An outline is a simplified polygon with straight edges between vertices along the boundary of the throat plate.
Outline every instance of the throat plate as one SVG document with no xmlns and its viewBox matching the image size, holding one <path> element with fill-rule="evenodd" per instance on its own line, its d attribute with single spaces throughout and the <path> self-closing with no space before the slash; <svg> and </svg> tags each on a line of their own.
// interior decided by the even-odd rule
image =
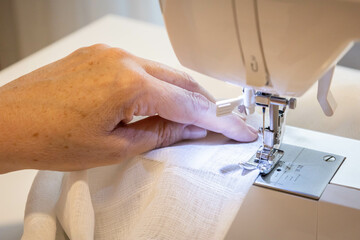
<svg viewBox="0 0 360 240">
<path fill-rule="evenodd" d="M 345 158 L 345 157 L 309 149 L 286 144 L 282 144 L 280 149 L 284 151 L 284 155 L 272 171 L 268 174 L 264 176 L 263 175 L 259 175 L 255 182 L 255 185 L 273 189 L 281 191 L 314 199 L 319 199 L 325 188 L 335 174 L 337 170 L 341 165 Z"/>
</svg>

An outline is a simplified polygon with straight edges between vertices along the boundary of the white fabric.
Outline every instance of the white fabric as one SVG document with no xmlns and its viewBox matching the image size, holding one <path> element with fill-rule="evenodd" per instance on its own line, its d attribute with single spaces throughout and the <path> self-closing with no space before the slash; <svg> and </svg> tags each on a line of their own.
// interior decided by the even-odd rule
<svg viewBox="0 0 360 240">
<path fill-rule="evenodd" d="M 240 170 L 224 173 L 220 172 L 239 162 L 248 160 L 259 146 L 260 142 L 244 144 L 234 142 L 218 134 L 210 134 L 207 138 L 202 140 L 185 142 L 169 147 L 155 150 L 116 165 L 83 171 L 67 173 L 40 171 L 35 179 L 28 197 L 25 216 L 23 240 L 60 239 L 139 239 L 222 239 L 225 235 L 247 192 L 258 174 L 257 170 L 245 173 Z"/>
</svg>

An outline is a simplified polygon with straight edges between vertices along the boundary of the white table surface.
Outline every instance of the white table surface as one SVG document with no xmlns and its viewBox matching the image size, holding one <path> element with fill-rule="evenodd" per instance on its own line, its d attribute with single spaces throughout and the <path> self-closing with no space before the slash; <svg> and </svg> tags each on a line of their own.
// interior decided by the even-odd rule
<svg viewBox="0 0 360 240">
<path fill-rule="evenodd" d="M 241 89 L 202 75 L 181 67 L 174 54 L 164 28 L 155 25 L 111 15 L 109 15 L 83 28 L 9 67 L 0 72 L 0 86 L 18 77 L 44 65 L 63 57 L 80 47 L 91 45 L 97 43 L 105 43 L 117 47 L 121 47 L 136 55 L 164 63 L 187 71 L 199 82 L 218 98 L 234 97 L 238 95 Z M 360 189 L 360 177 L 358 173 L 360 169 L 360 141 L 317 132 L 293 127 L 287 126 L 284 142 L 292 144 L 346 156 L 346 161 L 333 179 L 332 183 Z M 23 216 L 27 195 L 34 177 L 37 171 L 33 170 L 26 170 L 0 175 L 0 239 L 17 239 L 21 236 Z M 337 78 L 342 78 L 341 67 L 337 71 Z M 358 70 L 353 73 L 359 75 Z"/>
</svg>

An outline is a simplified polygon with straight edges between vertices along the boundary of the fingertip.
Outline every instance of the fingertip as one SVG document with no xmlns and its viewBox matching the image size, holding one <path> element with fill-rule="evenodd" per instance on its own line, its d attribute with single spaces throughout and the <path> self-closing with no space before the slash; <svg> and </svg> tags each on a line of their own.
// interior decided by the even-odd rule
<svg viewBox="0 0 360 240">
<path fill-rule="evenodd" d="M 246 129 L 246 130 L 242 132 L 238 135 L 237 139 L 233 139 L 238 141 L 241 142 L 253 142 L 257 140 L 258 138 L 258 134 L 254 133 L 248 129 Z"/>
<path fill-rule="evenodd" d="M 257 135 L 259 132 L 257 129 L 252 126 L 248 124 L 247 125 L 248 127 L 251 132 Z"/>
<path fill-rule="evenodd" d="M 256 134 L 258 134 L 259 130 L 252 126 L 253 125 L 248 124 L 246 120 L 247 120 L 246 116 L 242 115 L 241 113 L 233 112 L 233 115 L 242 121 L 246 123 L 246 125 L 250 131 Z"/>
<path fill-rule="evenodd" d="M 216 98 L 209 92 L 204 88 L 203 87 L 199 85 L 201 89 L 200 93 L 202 93 L 207 99 L 208 97 L 208 100 L 214 103 L 216 103 Z"/>
<path fill-rule="evenodd" d="M 248 139 L 250 139 L 246 142 L 252 142 L 257 140 L 259 135 L 259 131 L 254 127 L 248 124 L 247 125 L 246 123 L 248 132 L 247 136 L 248 134 Z"/>
<path fill-rule="evenodd" d="M 257 140 L 258 138 L 258 130 L 252 126 L 248 124 L 240 117 L 236 115 L 235 114 L 233 119 L 236 120 L 232 123 L 235 128 L 229 133 L 234 137 L 230 137 L 233 139 L 240 142 L 252 142 Z"/>
<path fill-rule="evenodd" d="M 250 138 L 250 141 L 248 142 L 252 142 L 257 140 L 258 138 L 258 133 L 253 133 Z"/>
</svg>

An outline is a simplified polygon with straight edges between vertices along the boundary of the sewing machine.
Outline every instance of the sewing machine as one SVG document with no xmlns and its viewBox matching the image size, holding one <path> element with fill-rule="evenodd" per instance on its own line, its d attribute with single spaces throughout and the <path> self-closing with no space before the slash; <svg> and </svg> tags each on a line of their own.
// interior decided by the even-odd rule
<svg viewBox="0 0 360 240">
<path fill-rule="evenodd" d="M 160 0 L 162 10 L 168 34 L 174 50 L 180 62 L 187 67 L 218 79 L 244 87 L 243 96 L 217 102 L 217 113 L 218 117 L 237 111 L 247 115 L 255 112 L 255 106 L 260 107 L 263 115 L 263 123 L 259 131 L 263 141 L 262 145 L 248 162 L 239 163 L 242 168 L 249 171 L 259 168 L 260 174 L 246 198 L 227 234 L 227 239 L 337 239 L 360 239 L 360 190 L 329 183 L 346 158 L 335 154 L 281 143 L 287 110 L 296 108 L 296 97 L 300 96 L 318 80 L 318 90 L 317 99 L 326 115 L 331 116 L 335 111 L 336 103 L 330 89 L 331 81 L 336 63 L 351 47 L 353 42 L 360 39 L 360 28 L 356 22 L 360 22 L 360 0 L 207 0 Z"/>
</svg>

